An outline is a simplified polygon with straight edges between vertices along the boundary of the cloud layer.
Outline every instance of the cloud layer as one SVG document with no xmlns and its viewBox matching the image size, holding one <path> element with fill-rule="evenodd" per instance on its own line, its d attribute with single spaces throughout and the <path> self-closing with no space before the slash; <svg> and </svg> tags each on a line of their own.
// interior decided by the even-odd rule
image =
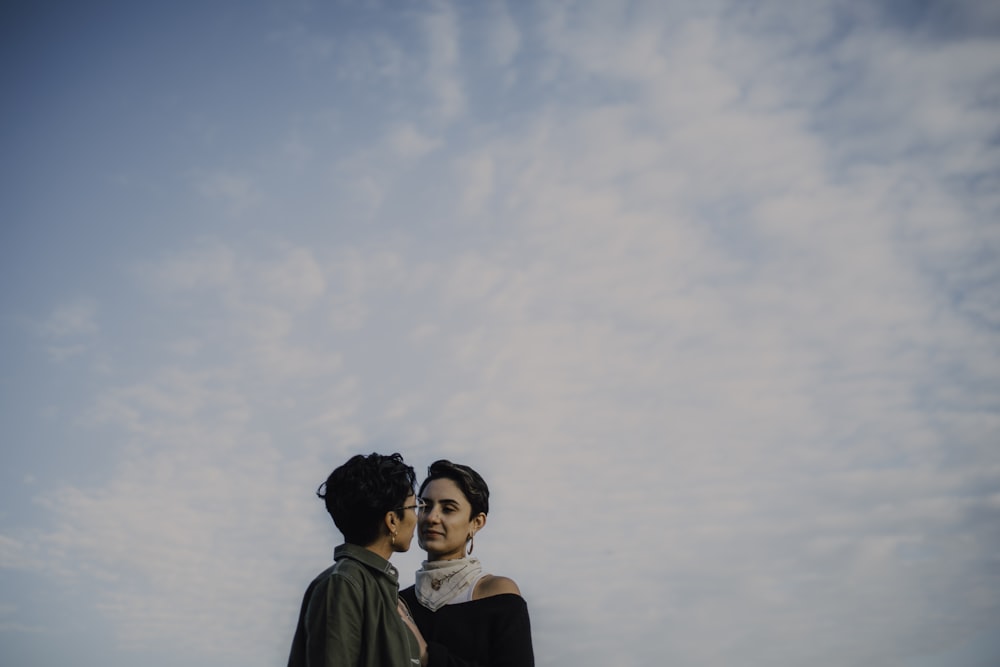
<svg viewBox="0 0 1000 667">
<path fill-rule="evenodd" d="M 92 593 L 91 610 L 109 620 L 122 651 L 180 653 L 192 664 L 268 664 L 285 659 L 302 587 L 327 561 L 337 537 L 312 492 L 332 468 L 357 451 L 401 451 L 418 470 L 441 456 L 481 469 L 494 490 L 494 513 L 477 546 L 488 566 L 517 580 L 530 603 L 539 665 L 913 664 L 979 640 L 1000 618 L 996 554 L 1000 545 L 1000 371 L 997 312 L 996 83 L 1000 68 L 996 15 L 972 3 L 954 5 L 949 21 L 854 2 L 809 6 L 576 2 L 467 6 L 442 2 L 401 12 L 338 8 L 353 29 L 339 33 L 321 12 L 257 34 L 278 51 L 286 74 L 339 92 L 302 105 L 244 147 L 204 151 L 169 177 L 190 220 L 158 251 L 122 254 L 116 270 L 128 288 L 56 300 L 34 328 L 40 345 L 85 340 L 87 345 L 52 356 L 63 373 L 83 376 L 92 390 L 67 399 L 80 446 L 104 452 L 85 484 L 67 476 L 39 497 L 45 521 L 2 528 L 0 562 L 11 573 L 34 572 Z M 16 604 L 0 602 L 0 623 L 8 636 L 29 636 Z M 405 583 L 421 554 L 397 558 Z"/>
</svg>

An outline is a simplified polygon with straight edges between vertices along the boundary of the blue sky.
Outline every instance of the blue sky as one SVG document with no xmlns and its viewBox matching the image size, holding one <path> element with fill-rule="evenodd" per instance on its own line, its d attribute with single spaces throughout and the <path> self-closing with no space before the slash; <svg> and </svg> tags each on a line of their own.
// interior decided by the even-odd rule
<svg viewBox="0 0 1000 667">
<path fill-rule="evenodd" d="M 13 664 L 271 665 L 285 660 L 303 587 L 327 563 L 339 538 L 313 492 L 330 470 L 354 453 L 400 451 L 419 472 L 441 456 L 474 465 L 492 485 L 494 511 L 476 546 L 488 570 L 515 578 L 530 603 L 538 665 L 879 665 L 987 667 L 1000 657 L 993 631 L 1000 621 L 1000 317 L 998 104 L 1000 11 L 981 2 L 489 2 L 213 2 L 147 7 L 131 3 L 6 3 L 0 14 L 0 175 L 0 663 Z M 407 585 L 422 556 L 416 550 L 394 557 Z"/>
</svg>

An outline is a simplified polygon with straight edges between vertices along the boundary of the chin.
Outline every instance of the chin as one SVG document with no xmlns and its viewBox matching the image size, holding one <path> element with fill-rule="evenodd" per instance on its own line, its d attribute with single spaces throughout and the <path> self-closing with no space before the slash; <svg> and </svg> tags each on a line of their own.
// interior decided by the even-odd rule
<svg viewBox="0 0 1000 667">
<path fill-rule="evenodd" d="M 435 549 L 425 549 L 429 555 L 434 557 L 439 558 L 446 556 L 454 552 L 450 550 L 444 549 Z"/>
</svg>

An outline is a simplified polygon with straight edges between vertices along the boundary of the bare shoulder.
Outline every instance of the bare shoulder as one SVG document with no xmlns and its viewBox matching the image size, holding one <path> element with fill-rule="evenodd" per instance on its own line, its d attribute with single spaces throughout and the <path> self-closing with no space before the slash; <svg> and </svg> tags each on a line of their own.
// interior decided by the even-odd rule
<svg viewBox="0 0 1000 667">
<path fill-rule="evenodd" d="M 521 595 L 520 589 L 512 579 L 503 576 L 485 575 L 477 585 L 474 595 L 474 599 L 480 599 L 503 594 L 510 594 Z"/>
</svg>

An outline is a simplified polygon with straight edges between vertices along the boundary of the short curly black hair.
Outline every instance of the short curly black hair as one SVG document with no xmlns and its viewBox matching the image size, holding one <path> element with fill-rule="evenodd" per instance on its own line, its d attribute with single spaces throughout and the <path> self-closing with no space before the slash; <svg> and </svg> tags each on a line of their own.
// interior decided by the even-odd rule
<svg viewBox="0 0 1000 667">
<path fill-rule="evenodd" d="M 316 492 L 317 496 L 324 500 L 327 510 L 346 542 L 365 547 L 375 542 L 379 535 L 380 525 L 386 513 L 395 509 L 402 520 L 403 512 L 399 510 L 414 491 L 416 478 L 413 468 L 405 464 L 400 454 L 382 455 L 373 452 L 370 456 L 356 455 L 334 470 Z"/>
<path fill-rule="evenodd" d="M 468 466 L 441 459 L 431 464 L 428 468 L 427 476 L 420 486 L 420 494 L 422 494 L 427 484 L 433 480 L 442 478 L 449 479 L 455 482 L 471 504 L 470 519 L 480 513 L 489 514 L 489 499 L 490 491 L 485 481 L 475 470 Z"/>
</svg>

